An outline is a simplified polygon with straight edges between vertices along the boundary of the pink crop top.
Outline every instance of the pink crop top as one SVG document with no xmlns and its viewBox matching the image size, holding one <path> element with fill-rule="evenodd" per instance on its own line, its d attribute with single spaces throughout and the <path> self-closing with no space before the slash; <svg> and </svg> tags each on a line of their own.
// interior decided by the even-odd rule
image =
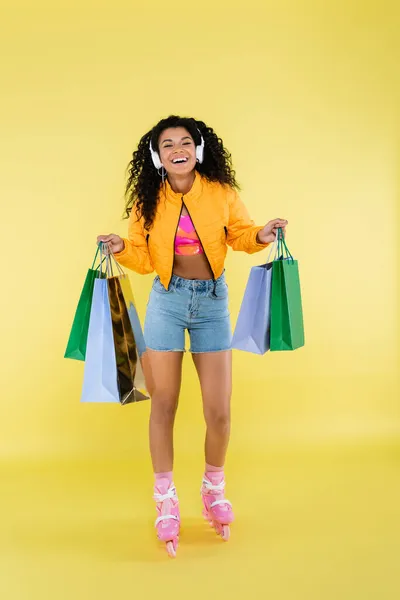
<svg viewBox="0 0 400 600">
<path fill-rule="evenodd" d="M 192 255 L 202 254 L 204 251 L 196 232 L 190 216 L 188 215 L 181 215 L 179 221 L 175 239 L 175 254 L 179 255 L 194 256 Z"/>
</svg>

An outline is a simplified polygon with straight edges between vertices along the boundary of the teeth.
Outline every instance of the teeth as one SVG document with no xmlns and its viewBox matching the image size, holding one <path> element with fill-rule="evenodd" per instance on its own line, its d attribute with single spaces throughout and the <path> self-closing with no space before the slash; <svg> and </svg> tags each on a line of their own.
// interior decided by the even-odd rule
<svg viewBox="0 0 400 600">
<path fill-rule="evenodd" d="M 188 160 L 185 158 L 181 158 L 177 159 L 174 159 L 173 161 L 174 165 L 176 163 L 186 162 Z"/>
</svg>

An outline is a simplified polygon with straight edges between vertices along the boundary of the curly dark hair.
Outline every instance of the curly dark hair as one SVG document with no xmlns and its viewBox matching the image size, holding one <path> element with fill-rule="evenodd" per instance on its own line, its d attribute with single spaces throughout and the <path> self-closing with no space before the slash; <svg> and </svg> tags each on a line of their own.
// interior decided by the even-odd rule
<svg viewBox="0 0 400 600">
<path fill-rule="evenodd" d="M 155 217 L 159 193 L 162 184 L 162 180 L 153 164 L 149 146 L 151 140 L 152 148 L 159 150 L 158 140 L 162 132 L 168 128 L 184 127 L 191 135 L 196 145 L 200 144 L 199 130 L 204 138 L 204 162 L 195 164 L 197 171 L 208 180 L 226 185 L 239 189 L 232 166 L 231 156 L 224 146 L 222 141 L 216 134 L 212 128 L 207 126 L 203 121 L 199 121 L 192 118 L 184 118 L 172 115 L 162 120 L 143 136 L 127 168 L 128 176 L 125 193 L 126 203 L 124 217 L 128 219 L 134 206 L 138 219 L 143 217 L 145 228 L 149 231 Z"/>
</svg>

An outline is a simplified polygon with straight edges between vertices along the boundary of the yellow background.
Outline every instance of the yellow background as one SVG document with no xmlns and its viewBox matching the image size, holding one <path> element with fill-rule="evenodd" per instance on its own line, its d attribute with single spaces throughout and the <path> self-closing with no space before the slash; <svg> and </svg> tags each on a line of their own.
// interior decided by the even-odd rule
<svg viewBox="0 0 400 600">
<path fill-rule="evenodd" d="M 145 2 L 16 2 L 2 7 L 1 208 L 3 267 L 1 302 L 1 489 L 0 590 L 5 598 L 107 598 L 120 594 L 162 598 L 241 597 L 306 600 L 398 598 L 400 590 L 396 570 L 400 546 L 398 461 L 400 421 L 398 286 L 399 168 L 399 10 L 397 2 L 261 0 L 187 3 Z M 245 202 L 257 224 L 279 216 L 289 220 L 288 243 L 300 266 L 307 347 L 295 352 L 256 356 L 235 352 L 232 443 L 227 465 L 228 491 L 238 517 L 228 546 L 202 528 L 198 490 L 203 467 L 202 442 L 204 431 L 198 385 L 190 360 L 187 356 L 176 433 L 176 482 L 181 495 L 184 528 L 177 562 L 170 563 L 154 541 L 151 467 L 147 447 L 148 403 L 126 407 L 79 404 L 83 364 L 62 359 L 75 308 L 99 233 L 127 233 L 122 219 L 125 169 L 141 135 L 169 113 L 195 116 L 214 127 L 232 153 Z M 230 254 L 226 265 L 234 324 L 250 267 L 265 260 L 265 255 Z M 152 278 L 131 274 L 132 285 L 142 320 Z"/>
</svg>

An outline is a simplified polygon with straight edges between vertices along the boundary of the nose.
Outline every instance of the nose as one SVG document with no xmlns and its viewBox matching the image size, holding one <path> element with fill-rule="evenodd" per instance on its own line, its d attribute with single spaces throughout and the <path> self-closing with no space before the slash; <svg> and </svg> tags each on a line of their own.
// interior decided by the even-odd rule
<svg viewBox="0 0 400 600">
<path fill-rule="evenodd" d="M 184 156 L 184 152 L 183 149 L 178 149 L 173 152 L 172 157 L 174 158 L 178 156 Z"/>
</svg>

